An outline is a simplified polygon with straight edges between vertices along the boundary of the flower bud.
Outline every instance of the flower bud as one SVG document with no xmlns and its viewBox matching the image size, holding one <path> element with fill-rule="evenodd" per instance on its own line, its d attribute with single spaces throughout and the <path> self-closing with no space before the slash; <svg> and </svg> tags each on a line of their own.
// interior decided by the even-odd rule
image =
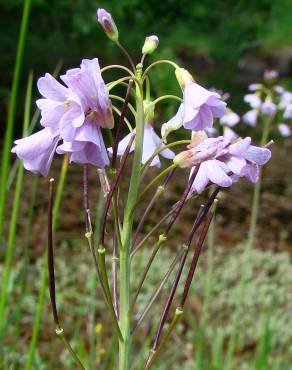
<svg viewBox="0 0 292 370">
<path fill-rule="evenodd" d="M 105 9 L 99 8 L 97 11 L 98 22 L 100 23 L 108 37 L 114 42 L 118 42 L 119 34 L 118 30 L 114 21 L 110 13 L 108 13 Z"/>
<path fill-rule="evenodd" d="M 159 40 L 157 36 L 156 35 L 152 35 L 147 37 L 146 38 L 142 49 L 142 53 L 145 54 L 152 54 L 158 46 L 159 42 Z"/>
<path fill-rule="evenodd" d="M 144 108 L 145 122 L 152 125 L 154 120 L 154 116 L 155 104 L 153 104 L 153 102 L 145 100 L 143 103 Z"/>
<path fill-rule="evenodd" d="M 186 69 L 182 68 L 176 68 L 175 72 L 176 76 L 177 79 L 182 89 L 187 85 L 194 82 L 194 80 L 192 76 Z"/>
</svg>

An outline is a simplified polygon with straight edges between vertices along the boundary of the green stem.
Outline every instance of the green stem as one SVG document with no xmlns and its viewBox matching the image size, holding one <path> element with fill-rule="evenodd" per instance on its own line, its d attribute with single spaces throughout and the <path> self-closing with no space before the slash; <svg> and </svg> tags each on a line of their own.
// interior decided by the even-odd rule
<svg viewBox="0 0 292 370">
<path fill-rule="evenodd" d="M 152 366 L 152 365 L 155 360 L 159 355 L 162 349 L 172 333 L 181 317 L 182 317 L 183 312 L 182 308 L 178 307 L 179 308 L 176 308 L 175 314 L 171 323 L 164 337 L 163 337 L 156 350 L 151 352 L 150 356 L 145 367 L 145 370 L 149 370 Z"/>
<path fill-rule="evenodd" d="M 254 243 L 256 231 L 258 216 L 259 210 L 260 198 L 262 179 L 261 173 L 260 172 L 258 182 L 255 184 L 253 193 L 252 204 L 251 218 L 248 235 L 247 248 L 249 250 L 251 249 Z M 267 143 L 269 135 L 272 122 L 274 118 L 274 116 L 268 116 L 265 121 L 264 124 L 264 128 L 262 136 L 260 145 L 263 146 Z"/>
<path fill-rule="evenodd" d="M 43 311 L 44 311 L 45 297 L 47 286 L 48 275 L 47 262 L 47 254 L 45 250 L 42 270 L 41 283 L 38 299 L 33 328 L 32 337 L 30 342 L 28 355 L 25 366 L 25 370 L 29 370 L 32 369 L 34 357 L 35 352 L 40 330 Z M 60 206 L 62 196 L 68 168 L 68 157 L 65 155 L 63 159 L 60 177 L 56 194 L 54 207 L 53 218 L 53 233 L 56 227 L 58 217 L 58 213 Z"/>
<path fill-rule="evenodd" d="M 124 341 L 119 341 L 119 370 L 128 370 L 130 367 L 129 360 L 131 347 L 130 320 L 129 314 L 130 304 L 130 252 L 131 238 L 133 223 L 133 215 L 132 210 L 137 200 L 138 196 L 140 181 L 140 167 L 142 155 L 143 144 L 144 122 L 143 97 L 143 90 L 140 82 L 141 78 L 141 70 L 137 70 L 136 75 L 139 83 L 136 83 L 136 130 L 135 149 L 130 182 L 128 196 L 125 208 L 123 227 L 121 236 L 122 240 L 122 247 L 120 250 L 120 325 Z"/>
<path fill-rule="evenodd" d="M 8 109 L 7 127 L 6 127 L 3 150 L 2 153 L 2 158 L 0 190 L 0 244 L 2 240 L 3 229 L 4 225 L 4 215 L 7 202 L 6 203 L 7 193 L 7 181 L 10 164 L 11 154 L 11 147 L 15 120 L 17 100 L 19 86 L 20 76 L 26 36 L 31 3 L 31 0 L 25 0 L 24 3 L 22 19 L 18 42 L 16 59 L 15 63 L 11 93 Z"/>
<path fill-rule="evenodd" d="M 142 80 L 144 80 L 148 73 L 150 69 L 151 69 L 155 66 L 162 64 L 169 64 L 175 68 L 175 69 L 179 67 L 177 64 L 169 60 L 161 60 L 157 61 L 148 66 L 145 70 L 142 77 Z"/>
<path fill-rule="evenodd" d="M 143 190 L 140 195 L 138 199 L 133 208 L 133 210 L 134 210 L 138 203 L 149 189 L 153 186 L 156 185 L 154 184 L 166 175 L 166 174 L 178 166 L 176 164 L 172 164 L 172 165 L 168 167 L 158 174 Z"/>
<path fill-rule="evenodd" d="M 108 96 L 112 99 L 114 99 L 122 102 L 125 103 L 125 99 L 116 95 L 111 94 Z M 133 113 L 133 114 L 135 118 L 136 112 L 133 106 L 129 103 L 128 102 L 128 106 L 132 113 Z"/>
<path fill-rule="evenodd" d="M 56 328 L 56 333 L 58 336 L 62 341 L 69 352 L 77 365 L 79 369 L 85 370 L 85 368 L 78 357 L 75 352 L 72 348 L 66 337 L 62 328 Z"/>
<path fill-rule="evenodd" d="M 102 73 L 108 70 L 113 69 L 119 69 L 124 70 L 129 73 L 129 75 L 133 76 L 134 78 L 134 75 L 132 71 L 128 68 L 122 65 L 110 65 L 105 67 L 104 66 L 101 70 L 101 74 Z"/>
<path fill-rule="evenodd" d="M 181 103 L 183 100 L 183 99 L 177 96 L 173 95 L 164 95 L 156 99 L 152 102 L 154 105 L 163 100 L 170 99 L 178 101 Z"/>
<path fill-rule="evenodd" d="M 133 129 L 130 123 L 127 118 L 124 118 L 124 120 L 127 125 L 130 132 L 134 131 L 133 130 Z M 113 105 L 112 107 L 114 111 L 119 115 L 117 116 L 121 116 L 121 112 L 118 108 Z"/>
<path fill-rule="evenodd" d="M 150 258 L 143 272 L 142 276 L 140 280 L 135 294 L 131 305 L 130 312 L 132 314 L 137 299 L 139 295 L 141 289 L 144 283 L 146 277 L 150 268 L 157 253 L 162 245 L 166 240 L 167 239 L 165 235 L 161 234 L 156 244 L 154 249 L 151 254 Z"/>
<path fill-rule="evenodd" d="M 166 149 L 172 148 L 172 147 L 180 145 L 189 144 L 190 144 L 191 141 L 189 140 L 181 140 L 170 143 L 164 146 L 162 146 L 156 150 L 150 158 L 146 161 L 142 167 L 141 172 L 144 172 L 149 166 L 149 165 L 155 157 L 157 155 L 162 151 Z"/>
</svg>

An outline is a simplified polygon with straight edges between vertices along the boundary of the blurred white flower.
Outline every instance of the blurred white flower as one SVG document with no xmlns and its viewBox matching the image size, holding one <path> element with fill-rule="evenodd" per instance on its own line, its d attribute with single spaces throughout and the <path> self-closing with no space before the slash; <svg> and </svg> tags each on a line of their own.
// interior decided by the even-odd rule
<svg viewBox="0 0 292 370">
<path fill-rule="evenodd" d="M 284 123 L 282 123 L 278 125 L 278 128 L 280 133 L 283 137 L 287 137 L 291 136 L 291 131 L 290 127 L 286 124 Z"/>
<path fill-rule="evenodd" d="M 261 111 L 263 114 L 271 116 L 272 115 L 276 112 L 277 106 L 270 100 L 272 99 L 267 98 L 264 103 L 263 103 L 261 107 Z"/>
<path fill-rule="evenodd" d="M 258 111 L 259 113 L 258 109 L 252 109 L 244 114 L 242 118 L 245 123 L 253 127 L 255 127 L 257 123 Z"/>
<path fill-rule="evenodd" d="M 260 97 L 256 94 L 248 94 L 244 96 L 244 101 L 249 104 L 252 108 L 258 108 L 260 107 L 262 103 Z"/>
<path fill-rule="evenodd" d="M 286 119 L 291 119 L 292 117 L 292 103 L 288 104 L 285 108 L 285 110 L 283 116 Z"/>
<path fill-rule="evenodd" d="M 232 111 L 228 109 L 226 114 L 222 117 L 220 118 L 220 122 L 222 125 L 226 125 L 230 127 L 232 127 L 239 123 L 240 119 L 239 115 Z"/>
</svg>

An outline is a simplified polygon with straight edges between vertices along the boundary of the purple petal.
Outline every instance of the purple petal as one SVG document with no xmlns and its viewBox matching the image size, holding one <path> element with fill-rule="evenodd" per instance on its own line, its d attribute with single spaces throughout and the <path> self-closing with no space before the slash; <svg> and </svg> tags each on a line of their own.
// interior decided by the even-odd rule
<svg viewBox="0 0 292 370">
<path fill-rule="evenodd" d="M 47 176 L 49 171 L 55 150 L 59 140 L 58 136 L 52 134 L 49 128 L 44 128 L 44 129 L 34 134 L 19 140 L 15 141 L 15 146 L 12 150 L 19 158 L 23 160 L 23 164 L 26 169 L 32 172 L 36 173 L 40 173 L 44 176 Z"/>
<path fill-rule="evenodd" d="M 271 156 L 271 151 L 268 149 L 255 146 L 250 146 L 245 156 L 245 158 L 251 162 L 252 162 L 259 165 L 263 165 L 267 163 L 270 160 Z"/>
<path fill-rule="evenodd" d="M 59 101 L 63 102 L 67 99 L 69 94 L 69 90 L 58 82 L 55 78 L 48 73 L 46 73 L 44 77 L 39 78 L 37 85 L 40 92 L 45 98 L 50 99 L 55 101 Z"/>
</svg>

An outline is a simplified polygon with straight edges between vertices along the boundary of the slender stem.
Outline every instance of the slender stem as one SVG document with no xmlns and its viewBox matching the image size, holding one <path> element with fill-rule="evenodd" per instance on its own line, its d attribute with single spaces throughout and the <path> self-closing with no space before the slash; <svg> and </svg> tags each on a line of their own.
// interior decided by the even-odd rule
<svg viewBox="0 0 292 370">
<path fill-rule="evenodd" d="M 134 308 L 135 304 L 140 292 L 145 280 L 149 270 L 152 264 L 155 257 L 163 243 L 165 242 L 167 238 L 166 239 L 165 235 L 161 234 L 159 237 L 157 242 L 153 250 L 146 266 L 143 272 L 139 282 L 131 305 L 130 312 L 132 315 Z"/>
<path fill-rule="evenodd" d="M 180 307 L 184 307 L 189 291 L 193 278 L 195 270 L 197 266 L 198 260 L 201 253 L 204 242 L 211 222 L 213 217 L 213 214 L 214 213 L 210 212 L 207 214 L 207 218 L 200 236 L 197 243 L 193 256 L 191 264 L 186 280 L 180 304 Z"/>
<path fill-rule="evenodd" d="M 149 203 L 145 211 L 142 216 L 138 225 L 135 231 L 135 233 L 133 237 L 132 245 L 134 246 L 135 245 L 138 238 L 140 232 L 145 222 L 146 218 L 157 200 L 164 191 L 166 186 L 162 185 L 158 187 L 153 197 Z"/>
<path fill-rule="evenodd" d="M 55 276 L 54 261 L 53 238 L 53 201 L 54 203 L 53 184 L 54 180 L 52 177 L 50 180 L 49 192 L 48 213 L 48 221 L 47 225 L 48 229 L 48 235 L 47 233 L 48 241 L 47 255 L 48 267 L 49 290 L 53 316 L 56 327 L 60 327 L 59 319 L 58 314 L 56 303 L 55 284 Z"/>
<path fill-rule="evenodd" d="M 119 42 L 116 42 L 117 45 L 122 51 L 126 56 L 132 69 L 132 71 L 136 72 L 135 71 L 135 66 L 133 61 L 130 55 L 123 45 L 118 41 Z"/>
<path fill-rule="evenodd" d="M 86 232 L 90 232 L 90 224 L 88 215 L 89 207 L 88 185 L 88 164 L 84 164 L 83 167 L 83 199 L 84 217 L 86 229 Z"/>
<path fill-rule="evenodd" d="M 106 202 L 104 208 L 102 219 L 101 229 L 100 236 L 100 244 L 104 245 L 105 237 L 105 230 L 108 212 L 111 202 L 113 196 L 118 185 L 120 177 L 121 177 L 123 168 L 124 168 L 127 159 L 135 137 L 135 134 L 133 134 L 122 157 L 120 164 L 120 165 L 117 171 L 116 176 L 113 182 L 110 190 L 107 196 Z"/>
<path fill-rule="evenodd" d="M 213 216 L 212 212 L 207 213 L 207 219 L 205 223 L 202 231 L 197 243 L 193 256 L 191 264 L 186 280 L 181 300 L 180 305 L 175 311 L 175 315 L 166 333 L 160 342 L 157 337 L 154 343 L 146 364 L 145 369 L 150 369 L 151 366 L 160 353 L 166 342 L 175 328 L 177 323 L 179 319 L 183 313 L 183 309 L 191 284 L 197 264 L 202 248 L 204 242 Z M 192 231 L 188 243 L 188 247 L 183 257 L 183 266 L 190 246 L 190 243 L 193 237 L 193 233 Z M 181 267 L 178 272 L 175 281 L 176 289 L 180 276 L 179 272 L 180 270 L 180 274 L 182 270 Z M 199 219 L 197 216 L 197 220 Z"/>
<path fill-rule="evenodd" d="M 118 100 L 119 101 L 123 103 L 125 103 L 127 99 L 125 97 L 125 99 L 119 96 L 112 94 L 111 94 L 108 96 L 112 99 Z M 132 113 L 133 113 L 134 117 L 135 117 L 136 112 L 133 106 L 127 101 L 127 105 Z M 123 109 L 125 108 L 122 108 L 121 112 L 121 116 L 123 115 L 124 117 L 125 113 L 123 113 Z M 131 83 L 131 80 L 130 81 Z"/>
<path fill-rule="evenodd" d="M 29 347 L 28 355 L 25 366 L 25 370 L 31 370 L 32 368 L 33 361 L 40 330 L 42 316 L 44 308 L 45 300 L 45 296 L 47 285 L 48 274 L 47 273 L 47 256 L 45 252 L 44 257 L 43 266 L 41 278 L 41 282 L 34 322 L 32 335 Z M 55 200 L 54 209 L 53 220 L 52 222 L 54 231 L 56 228 L 60 206 L 62 196 L 67 173 L 68 165 L 68 157 L 65 155 L 63 159 L 60 177 L 58 184 Z"/>
<path fill-rule="evenodd" d="M 139 233 L 145 222 L 146 218 L 154 205 L 155 205 L 156 201 L 164 191 L 166 186 L 175 172 L 176 168 L 175 167 L 172 171 L 168 172 L 167 176 L 166 176 L 162 185 L 158 187 L 153 197 L 149 203 L 136 229 L 135 233 L 133 237 L 132 246 L 134 246 L 138 237 Z"/>
<path fill-rule="evenodd" d="M 149 165 L 155 157 L 157 155 L 162 151 L 166 149 L 172 148 L 172 147 L 180 145 L 189 144 L 190 144 L 191 141 L 189 140 L 178 140 L 180 141 L 173 142 L 169 144 L 162 146 L 155 151 L 144 164 L 142 167 L 141 171 L 143 172 L 147 169 Z"/>
<path fill-rule="evenodd" d="M 158 181 L 171 171 L 177 167 L 177 165 L 173 163 L 173 164 L 165 169 L 158 175 L 144 188 L 139 197 L 135 205 L 134 206 L 133 211 L 137 205 L 141 200 L 147 191 L 156 184 L 157 180 Z"/>
<path fill-rule="evenodd" d="M 199 166 L 197 166 L 193 172 L 190 178 L 186 188 L 179 202 L 167 226 L 165 233 L 167 236 L 171 228 L 177 219 L 183 207 L 190 192 L 194 181 L 199 169 Z"/>
<path fill-rule="evenodd" d="M 136 75 L 139 83 L 136 83 L 136 133 L 135 148 L 131 175 L 127 201 L 125 208 L 122 236 L 122 243 L 123 247 L 120 251 L 120 324 L 124 340 L 123 342 L 119 341 L 119 370 L 127 370 L 131 367 L 129 362 L 131 346 L 130 324 L 131 318 L 129 317 L 130 299 L 130 252 L 131 238 L 133 223 L 133 217 L 132 210 L 137 200 L 138 196 L 140 180 L 140 167 L 142 156 L 143 143 L 144 125 L 143 90 L 140 82 L 141 78 L 141 70 L 137 70 Z"/>
<path fill-rule="evenodd" d="M 118 260 L 117 251 L 117 243 L 116 232 L 117 226 L 115 223 L 115 227 L 113 241 L 113 245 L 112 264 L 112 281 L 113 299 L 113 303 L 117 318 L 119 319 L 119 309 L 118 290 L 118 279 L 117 264 Z"/>
<path fill-rule="evenodd" d="M 137 252 L 144 244 L 149 238 L 161 225 L 164 222 L 176 211 L 176 207 L 179 205 L 179 201 L 174 204 L 169 212 L 159 220 L 156 224 L 142 240 L 135 246 L 134 244 L 133 249 L 133 250 L 131 254 L 131 258 L 133 258 L 133 257 Z M 194 196 L 192 193 L 186 200 L 186 202 L 193 198 Z"/>
<path fill-rule="evenodd" d="M 181 317 L 182 317 L 183 311 L 180 307 L 178 307 L 175 312 L 174 318 L 173 319 L 165 335 L 156 349 L 152 349 L 150 355 L 144 368 L 144 370 L 149 370 L 151 367 L 153 363 L 158 356 L 160 354 L 161 350 L 169 338 L 176 326 Z"/>
<path fill-rule="evenodd" d="M 117 318 L 111 297 L 111 294 L 108 294 L 109 292 L 107 284 L 108 283 L 107 278 L 104 261 L 101 253 L 98 253 L 98 258 L 93 245 L 92 235 L 92 231 L 85 234 L 92 255 L 96 271 L 101 287 L 102 294 L 110 312 L 111 317 L 116 331 L 118 335 L 120 341 L 123 341 L 123 337 L 121 331 Z"/>
<path fill-rule="evenodd" d="M 260 173 L 258 182 L 254 185 L 252 204 L 251 219 L 249 228 L 247 245 L 247 249 L 250 250 L 254 243 L 255 239 L 256 230 L 259 210 L 260 198 L 262 179 L 261 173 Z M 269 135 L 272 122 L 273 122 L 274 116 L 268 116 L 265 121 L 264 126 L 264 128 L 261 140 L 261 146 L 264 146 L 268 140 Z"/>
<path fill-rule="evenodd" d="M 8 238 L 1 284 L 0 311 L 0 341 L 1 343 L 5 335 L 6 325 L 7 321 L 6 312 L 6 308 L 8 293 L 8 289 L 12 289 L 12 287 L 9 283 L 11 274 L 12 263 L 15 249 L 16 231 L 18 220 L 18 216 L 20 205 L 23 183 L 23 179 L 24 171 L 23 166 L 18 159 L 19 166 L 18 166 L 15 192 L 13 201 L 11 218 L 9 226 L 8 234 Z M 23 132 L 23 136 L 27 135 L 28 128 L 30 117 L 31 103 L 32 87 L 33 77 L 31 73 L 28 79 L 26 93 L 25 106 L 24 111 Z"/>
<path fill-rule="evenodd" d="M 66 338 L 63 330 L 60 325 L 59 319 L 56 302 L 55 277 L 54 261 L 53 238 L 53 201 L 54 203 L 53 185 L 54 179 L 50 179 L 49 195 L 48 212 L 48 252 L 47 256 L 48 266 L 49 290 L 52 309 L 54 320 L 56 327 L 56 333 L 62 340 L 65 346 L 72 357 L 74 361 L 80 369 L 85 369 L 77 355 L 70 345 L 70 344 Z"/>
<path fill-rule="evenodd" d="M 140 89 L 142 89 L 142 85 L 140 81 L 139 81 L 134 77 L 130 76 L 126 76 L 114 81 L 107 83 L 106 85 L 109 91 L 113 89 L 116 85 L 117 86 L 122 83 L 126 81 L 133 80 L 139 85 Z"/>
<path fill-rule="evenodd" d="M 7 125 L 6 128 L 2 153 L 1 166 L 0 195 L 0 243 L 1 245 L 4 223 L 4 215 L 6 207 L 7 189 L 7 181 L 11 157 L 11 147 L 13 135 L 15 120 L 17 101 L 19 86 L 20 76 L 24 51 L 28 23 L 31 5 L 31 0 L 25 0 L 24 2 L 21 25 L 20 29 L 14 68 L 12 86 L 8 109 Z"/>
<path fill-rule="evenodd" d="M 132 329 L 132 333 L 140 326 L 143 320 L 149 311 L 153 304 L 165 285 L 171 273 L 173 272 L 174 268 L 181 257 L 185 250 L 185 246 L 183 245 L 182 247 L 176 255 L 169 268 L 162 279 L 161 283 L 153 294 L 145 308 L 141 314 L 136 324 Z"/>
<path fill-rule="evenodd" d="M 106 303 L 109 309 L 116 330 L 121 341 L 123 339 L 117 319 L 117 317 L 113 305 L 113 303 L 110 291 L 105 263 L 105 250 L 101 244 L 98 250 L 98 255 L 96 255 L 95 249 L 93 243 L 93 236 L 92 227 L 90 219 L 90 214 L 88 194 L 88 169 L 87 165 L 84 165 L 83 182 L 83 201 L 85 217 L 86 228 L 86 232 L 85 236 L 88 242 L 89 247 L 92 254 L 97 275 L 101 285 L 101 289 Z"/>
<path fill-rule="evenodd" d="M 129 106 L 132 112 L 134 111 L 134 118 L 136 114 L 134 108 L 129 103 L 130 96 L 133 82 L 134 81 L 130 80 L 128 86 L 126 94 L 125 99 L 123 99 L 123 107 L 122 107 L 120 119 L 117 127 L 114 144 L 112 158 L 112 167 L 115 167 L 115 165 L 117 154 L 118 147 L 121 134 L 121 132 L 128 106 Z"/>
<path fill-rule="evenodd" d="M 162 96 L 156 99 L 152 102 L 154 105 L 161 101 L 168 99 L 176 100 L 177 101 L 182 102 L 183 100 L 183 99 L 177 96 L 173 95 L 166 95 Z"/>
<path fill-rule="evenodd" d="M 60 339 L 61 339 L 67 349 L 71 355 L 73 359 L 77 365 L 79 369 L 85 370 L 85 368 L 76 354 L 72 348 L 65 335 L 64 332 L 63 328 L 58 327 L 57 329 L 56 327 L 56 333 Z"/>
<path fill-rule="evenodd" d="M 124 70 L 130 74 L 130 75 L 134 77 L 134 73 L 128 68 L 122 65 L 110 65 L 105 67 L 104 66 L 101 70 L 101 74 L 102 73 L 108 70 L 113 69 L 119 69 Z"/>
<path fill-rule="evenodd" d="M 124 118 L 124 120 L 127 125 L 130 132 L 133 132 L 133 129 L 128 119 L 126 118 Z M 112 107 L 115 112 L 119 115 L 119 117 L 121 116 L 121 112 L 118 108 L 113 105 Z"/>
<path fill-rule="evenodd" d="M 163 216 L 149 232 L 137 245 L 133 245 L 133 250 L 131 254 L 131 257 L 132 259 L 137 252 L 144 244 L 149 238 L 161 225 L 164 222 L 168 219 L 175 210 L 173 207 L 165 216 Z"/>
<path fill-rule="evenodd" d="M 175 68 L 175 69 L 179 67 L 177 64 L 171 61 L 167 60 L 161 60 L 157 61 L 149 65 L 145 70 L 142 76 L 143 81 L 144 79 L 148 73 L 150 69 L 151 69 L 155 66 L 162 64 L 169 64 Z"/>
<path fill-rule="evenodd" d="M 155 351 L 159 343 L 161 334 L 169 312 L 181 276 L 191 244 L 194 236 L 201 224 L 204 220 L 218 193 L 220 189 L 218 186 L 213 192 L 209 198 L 205 206 L 200 208 L 199 212 L 198 212 L 187 241 L 186 246 L 186 250 L 182 258 L 175 278 L 168 298 L 163 312 L 157 332 L 153 345 L 152 349 Z"/>
</svg>

